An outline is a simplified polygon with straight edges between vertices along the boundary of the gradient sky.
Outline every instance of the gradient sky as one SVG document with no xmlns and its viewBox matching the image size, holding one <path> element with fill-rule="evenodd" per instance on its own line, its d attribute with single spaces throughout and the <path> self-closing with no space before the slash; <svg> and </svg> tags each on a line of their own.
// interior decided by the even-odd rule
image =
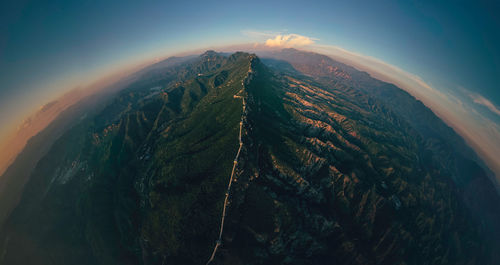
<svg viewBox="0 0 500 265">
<path fill-rule="evenodd" d="M 311 37 L 317 45 L 332 45 L 377 58 L 420 77 L 435 88 L 453 95 L 463 101 L 467 100 L 479 112 L 495 124 L 500 124 L 500 1 L 433 1 L 423 2 L 401 1 L 267 1 L 105 1 L 40 1 L 3 1 L 0 5 L 0 122 L 4 128 L 64 91 L 90 83 L 100 76 L 120 67 L 179 52 L 213 46 L 255 42 L 277 34 L 298 34 Z"/>
</svg>

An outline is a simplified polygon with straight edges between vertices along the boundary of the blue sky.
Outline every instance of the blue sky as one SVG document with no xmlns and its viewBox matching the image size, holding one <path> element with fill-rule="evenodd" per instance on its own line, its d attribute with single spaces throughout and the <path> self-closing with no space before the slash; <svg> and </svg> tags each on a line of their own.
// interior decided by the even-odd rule
<svg viewBox="0 0 500 265">
<path fill-rule="evenodd" d="M 459 86 L 476 91 L 500 106 L 500 90 L 496 88 L 500 80 L 500 17 L 495 15 L 500 11 L 499 3 L 464 2 L 416 3 L 409 1 L 344 1 L 340 2 L 330 1 L 321 2 L 307 1 L 160 1 L 156 2 L 140 1 L 16 1 L 2 5 L 0 44 L 0 98 L 4 99 L 14 92 L 22 94 L 70 77 L 81 76 L 86 79 L 85 73 L 108 66 L 116 62 L 155 52 L 164 53 L 184 47 L 202 47 L 209 44 L 239 42 L 247 40 L 240 32 L 247 29 L 277 31 L 287 31 L 317 38 L 324 44 L 332 44 L 379 58 L 422 76 L 440 85 Z"/>
<path fill-rule="evenodd" d="M 212 46 L 262 41 L 251 34 L 244 34 L 249 31 L 282 34 L 298 34 L 313 38 L 316 44 L 336 46 L 379 59 L 420 77 L 437 89 L 449 92 L 462 100 L 466 100 L 497 126 L 500 122 L 500 114 L 496 113 L 500 105 L 500 26 L 500 1 L 267 1 L 68 1 L 41 1 L 3 1 L 0 5 L 0 123 L 5 125 L 18 119 L 49 100 L 59 93 L 87 83 L 117 67 L 182 51 Z"/>
</svg>

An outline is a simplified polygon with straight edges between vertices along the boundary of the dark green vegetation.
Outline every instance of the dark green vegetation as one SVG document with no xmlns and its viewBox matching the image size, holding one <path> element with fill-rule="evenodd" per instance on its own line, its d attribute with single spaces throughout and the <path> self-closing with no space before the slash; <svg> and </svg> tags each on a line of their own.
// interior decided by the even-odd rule
<svg viewBox="0 0 500 265">
<path fill-rule="evenodd" d="M 143 70 L 136 81 L 120 92 L 106 108 L 95 115 L 84 119 L 63 135 L 40 161 L 25 188 L 21 202 L 2 229 L 0 236 L 0 264 L 204 264 L 209 258 L 217 237 L 224 194 L 238 144 L 237 138 L 242 107 L 241 101 L 233 98 L 244 82 L 247 106 L 243 136 L 244 143 L 231 196 L 222 244 L 213 263 L 220 264 L 494 264 L 498 249 L 499 199 L 478 159 L 457 135 L 422 104 L 398 88 L 371 78 L 366 74 L 322 56 L 293 50 L 285 50 L 262 62 L 254 55 L 241 53 L 225 56 L 209 51 L 200 56 L 182 60 L 174 58 Z"/>
<path fill-rule="evenodd" d="M 15 208 L 19 201 L 25 184 L 29 178 L 38 161 L 47 153 L 55 141 L 64 133 L 82 120 L 82 117 L 92 116 L 97 114 L 109 103 L 120 89 L 130 83 L 134 76 L 131 76 L 104 88 L 98 92 L 82 98 L 80 101 L 61 112 L 47 127 L 38 134 L 31 138 L 24 149 L 17 157 L 15 161 L 3 174 L 0 179 L 0 228 L 8 217 L 11 211 Z M 77 91 L 73 91 L 69 93 L 82 93 Z M 37 116 L 32 118 L 39 118 Z M 54 102 L 48 104 L 54 104 Z"/>
</svg>

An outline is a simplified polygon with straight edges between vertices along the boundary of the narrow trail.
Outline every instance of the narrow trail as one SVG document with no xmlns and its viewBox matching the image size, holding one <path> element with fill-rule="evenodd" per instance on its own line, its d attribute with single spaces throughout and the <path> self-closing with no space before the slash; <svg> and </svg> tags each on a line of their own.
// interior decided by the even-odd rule
<svg viewBox="0 0 500 265">
<path fill-rule="evenodd" d="M 245 97 L 237 95 L 243 91 L 244 87 L 244 81 L 242 81 L 243 88 L 237 93 L 232 97 L 242 99 L 242 110 L 243 108 L 239 129 L 239 147 L 237 153 L 233 162 L 233 166 L 228 186 L 225 196 L 221 221 L 219 235 L 215 245 L 214 249 L 210 258 L 206 264 L 208 265 L 212 262 L 219 247 L 222 243 L 222 237 L 227 206 L 230 192 L 233 179 L 238 161 L 239 156 L 243 145 L 242 138 L 242 132 L 243 120 L 245 112 L 246 106 Z"/>
</svg>

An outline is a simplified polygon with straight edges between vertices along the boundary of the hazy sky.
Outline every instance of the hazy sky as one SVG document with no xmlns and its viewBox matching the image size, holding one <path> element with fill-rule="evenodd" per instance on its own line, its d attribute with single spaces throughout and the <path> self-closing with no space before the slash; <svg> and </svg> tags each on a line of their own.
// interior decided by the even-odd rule
<svg viewBox="0 0 500 265">
<path fill-rule="evenodd" d="M 419 77 L 432 87 L 465 101 L 495 125 L 500 124 L 500 15 L 500 1 L 438 1 L 418 2 L 404 1 L 247 1 L 105 1 L 40 1 L 1 1 L 0 8 L 0 122 L 3 127 L 54 97 L 58 93 L 91 82 L 99 76 L 122 66 L 182 51 L 212 46 L 254 42 L 292 34 L 307 36 L 317 45 L 331 45 L 376 58 Z"/>
</svg>

